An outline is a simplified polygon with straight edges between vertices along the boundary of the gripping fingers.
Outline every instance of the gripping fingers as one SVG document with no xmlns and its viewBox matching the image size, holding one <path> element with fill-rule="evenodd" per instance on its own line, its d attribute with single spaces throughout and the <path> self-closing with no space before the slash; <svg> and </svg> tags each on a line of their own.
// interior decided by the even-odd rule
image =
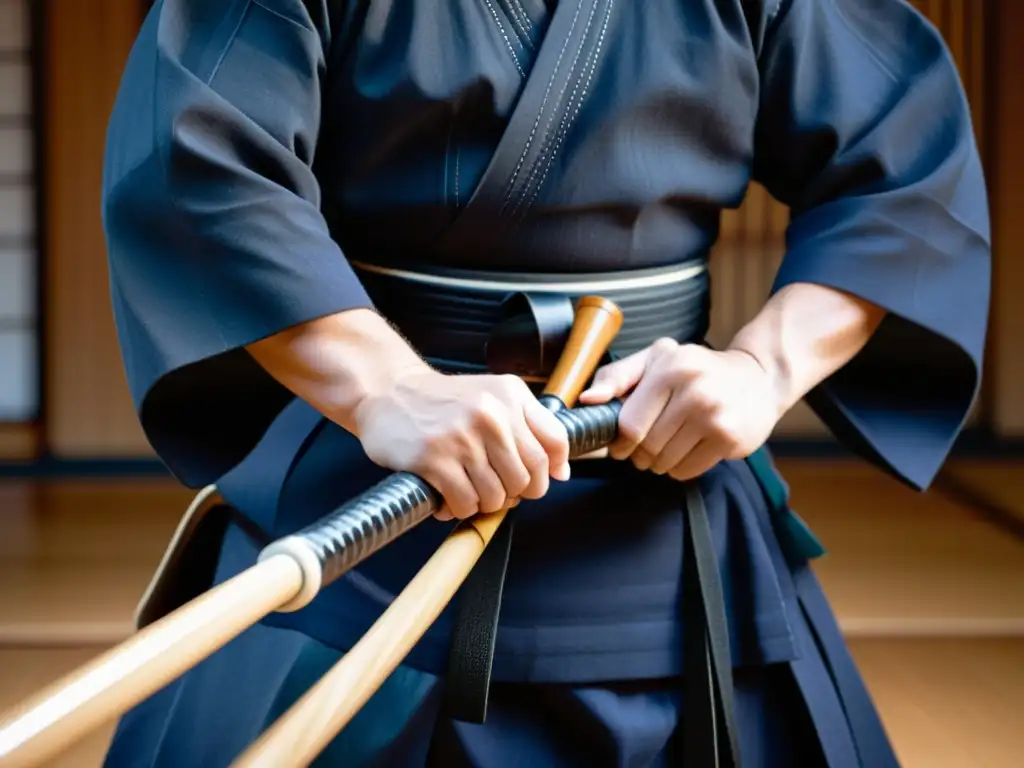
<svg viewBox="0 0 1024 768">
<path fill-rule="evenodd" d="M 687 481 L 704 474 L 717 464 L 722 459 L 723 446 L 712 439 L 699 441 L 687 454 L 684 459 L 668 472 L 669 476 L 678 481 Z"/>
<path fill-rule="evenodd" d="M 610 456 L 615 459 L 622 460 L 630 458 L 645 440 L 668 404 L 672 393 L 670 388 L 656 376 L 643 378 L 624 403 L 619 418 L 619 435 L 609 448 Z"/>
<path fill-rule="evenodd" d="M 648 468 L 653 472 L 658 475 L 669 473 L 689 456 L 703 439 L 705 435 L 699 424 L 692 420 L 688 422 L 683 422 L 677 432 L 659 452 L 656 458 Z"/>
<path fill-rule="evenodd" d="M 504 507 L 509 495 L 506 491 L 501 479 L 489 461 L 486 452 L 481 445 L 479 453 L 470 461 L 466 463 L 465 471 L 473 485 L 479 502 L 477 511 L 485 513 L 494 512 Z"/>
<path fill-rule="evenodd" d="M 480 419 L 477 424 L 483 443 L 487 465 L 495 476 L 500 486 L 500 500 L 497 496 L 484 500 L 481 495 L 480 512 L 495 512 L 506 507 L 509 500 L 520 496 L 525 488 L 529 485 L 530 478 L 529 471 L 521 458 L 517 437 L 516 410 L 504 406 L 490 418 Z"/>
<path fill-rule="evenodd" d="M 545 495 L 550 485 L 550 462 L 549 457 L 542 444 L 531 429 L 524 416 L 513 426 L 517 451 L 517 456 L 522 464 L 525 474 L 526 483 L 512 495 L 530 499 L 538 499 Z"/>
<path fill-rule="evenodd" d="M 440 517 L 446 510 L 453 518 L 464 519 L 470 517 L 480 511 L 480 500 L 473 483 L 466 470 L 459 462 L 447 461 L 435 470 L 420 473 L 424 480 L 438 491 L 444 501 L 442 508 L 438 513 Z"/>
<path fill-rule="evenodd" d="M 529 432 L 540 447 L 546 460 L 543 470 L 538 465 L 538 471 L 543 471 L 545 475 L 566 482 L 570 477 L 568 436 L 564 427 L 553 414 L 536 400 L 525 403 L 523 414 Z"/>
</svg>

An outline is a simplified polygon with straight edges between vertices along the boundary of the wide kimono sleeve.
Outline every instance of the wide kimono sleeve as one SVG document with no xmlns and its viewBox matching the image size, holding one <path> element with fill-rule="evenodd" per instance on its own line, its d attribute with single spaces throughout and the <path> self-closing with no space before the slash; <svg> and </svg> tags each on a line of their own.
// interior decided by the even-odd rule
<svg viewBox="0 0 1024 768">
<path fill-rule="evenodd" d="M 979 388 L 990 295 L 990 237 L 985 185 L 968 106 L 954 63 L 938 32 L 904 0 L 780 0 L 760 50 L 761 93 L 755 145 L 754 178 L 791 209 L 786 252 L 772 291 L 797 282 L 829 286 L 870 301 L 889 312 L 875 336 L 855 359 L 809 394 L 807 401 L 844 444 L 918 489 L 929 486 L 964 424 Z"/>
<path fill-rule="evenodd" d="M 291 0 L 162 0 L 149 13 L 129 58 L 109 125 L 104 173 L 103 214 L 108 246 L 112 301 L 125 369 L 144 432 L 161 459 L 184 484 L 194 487 L 213 482 L 246 456 L 292 396 L 251 359 L 244 346 L 295 325 L 370 302 L 319 212 L 320 189 L 312 168 L 321 119 L 321 88 L 331 30 L 322 2 Z"/>
</svg>

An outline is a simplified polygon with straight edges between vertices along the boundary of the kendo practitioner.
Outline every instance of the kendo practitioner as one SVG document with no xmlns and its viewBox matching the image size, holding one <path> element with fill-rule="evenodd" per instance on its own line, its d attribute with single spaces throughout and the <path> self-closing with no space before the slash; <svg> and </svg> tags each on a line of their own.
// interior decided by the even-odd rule
<svg viewBox="0 0 1024 768">
<path fill-rule="evenodd" d="M 985 186 L 969 110 L 954 62 L 936 30 L 905 0 L 165 0 L 152 6 L 128 61 L 109 129 L 103 189 L 112 296 L 126 370 L 144 432 L 168 468 L 188 487 L 215 485 L 232 514 L 215 541 L 207 588 L 251 566 L 265 543 L 303 527 L 397 469 L 418 473 L 445 498 L 441 511 L 327 588 L 306 609 L 273 614 L 123 717 L 109 752 L 107 766 L 225 766 L 355 644 L 459 520 L 519 503 L 452 604 L 367 705 L 320 756 L 318 766 L 890 766 L 897 760 L 809 563 L 822 549 L 794 513 L 763 445 L 782 415 L 804 397 L 845 446 L 913 488 L 926 489 L 956 438 L 978 389 L 989 302 L 990 244 Z M 606 456 L 568 461 L 566 437 L 525 379 L 489 365 L 488 343 L 511 295 L 536 298 L 537 313 L 584 294 L 605 295 L 624 309 L 624 328 L 581 403 L 623 398 L 619 437 Z M 786 253 L 764 308 L 722 350 L 708 347 L 708 260 L 723 209 L 738 207 L 753 180 L 790 208 Z M 483 692 L 461 641 L 468 621 L 498 626 Z M 470 588 L 494 606 L 490 616 L 460 609 Z M 485 565 L 503 588 L 474 577 Z"/>
</svg>

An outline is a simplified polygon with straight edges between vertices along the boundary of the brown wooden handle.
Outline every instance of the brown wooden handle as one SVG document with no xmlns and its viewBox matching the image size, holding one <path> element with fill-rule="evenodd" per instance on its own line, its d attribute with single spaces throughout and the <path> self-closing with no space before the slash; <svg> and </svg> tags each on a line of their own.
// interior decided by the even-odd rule
<svg viewBox="0 0 1024 768">
<path fill-rule="evenodd" d="M 563 406 L 572 407 L 589 380 L 620 329 L 623 321 L 622 311 L 614 302 L 599 296 L 583 296 L 576 302 L 575 321 L 560 358 L 544 390 L 543 395 L 557 398 Z"/>
</svg>

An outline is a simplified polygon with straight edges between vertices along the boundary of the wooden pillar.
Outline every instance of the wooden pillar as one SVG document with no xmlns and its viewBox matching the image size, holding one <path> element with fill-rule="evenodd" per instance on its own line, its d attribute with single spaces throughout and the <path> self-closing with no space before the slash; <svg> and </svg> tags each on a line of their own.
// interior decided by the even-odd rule
<svg viewBox="0 0 1024 768">
<path fill-rule="evenodd" d="M 101 213 L 101 180 L 106 126 L 126 57 L 138 32 L 143 7 L 139 0 L 91 0 L 87 2 L 46 0 L 45 38 L 46 78 L 45 88 L 46 146 L 47 263 L 45 277 L 46 340 L 45 373 L 46 446 L 57 456 L 68 458 L 149 456 L 150 451 L 135 417 L 122 368 L 112 315 Z"/>
<path fill-rule="evenodd" d="M 1024 71 L 1024 49 L 1020 37 L 1024 24 L 1024 4 L 1019 0 L 994 0 L 992 48 L 990 59 L 992 111 L 993 122 L 990 133 L 992 149 L 988 171 L 993 223 L 994 254 L 993 309 L 987 379 L 988 413 L 993 429 L 1001 438 L 1024 438 L 1024 144 L 1019 133 L 1024 126 L 1024 85 L 1020 82 Z"/>
</svg>

